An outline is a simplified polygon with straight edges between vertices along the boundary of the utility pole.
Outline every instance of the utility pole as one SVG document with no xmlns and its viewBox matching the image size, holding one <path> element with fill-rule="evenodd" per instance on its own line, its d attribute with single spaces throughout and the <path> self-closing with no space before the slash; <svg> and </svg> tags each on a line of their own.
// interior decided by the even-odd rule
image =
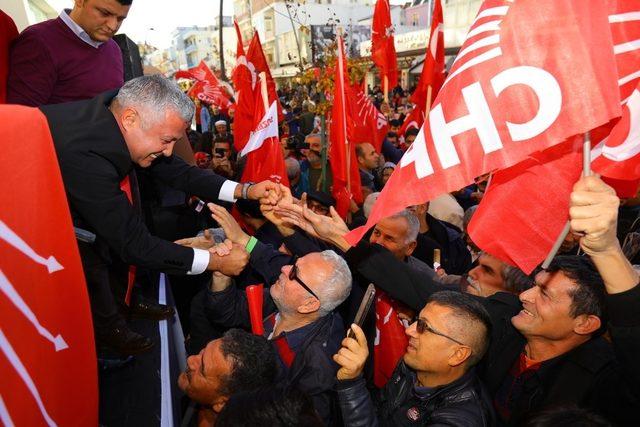
<svg viewBox="0 0 640 427">
<path fill-rule="evenodd" d="M 221 79 L 226 80 L 225 64 L 224 59 L 224 55 L 223 32 L 223 0 L 220 0 L 219 17 L 219 53 L 220 63 Z"/>
</svg>

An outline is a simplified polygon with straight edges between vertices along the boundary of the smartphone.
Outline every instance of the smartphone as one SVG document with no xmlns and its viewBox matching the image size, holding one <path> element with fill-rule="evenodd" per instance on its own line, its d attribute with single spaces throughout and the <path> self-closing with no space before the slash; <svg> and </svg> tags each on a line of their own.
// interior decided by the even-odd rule
<svg viewBox="0 0 640 427">
<path fill-rule="evenodd" d="M 217 148 L 216 147 L 215 152 L 216 157 L 224 157 L 226 153 L 225 149 L 221 148 Z"/>
<path fill-rule="evenodd" d="M 367 288 L 364 295 L 361 303 L 357 312 L 353 323 L 354 323 L 361 328 L 367 315 L 375 298 L 375 286 L 371 283 Z M 350 327 L 347 333 L 347 338 L 355 338 L 355 334 Z"/>
</svg>

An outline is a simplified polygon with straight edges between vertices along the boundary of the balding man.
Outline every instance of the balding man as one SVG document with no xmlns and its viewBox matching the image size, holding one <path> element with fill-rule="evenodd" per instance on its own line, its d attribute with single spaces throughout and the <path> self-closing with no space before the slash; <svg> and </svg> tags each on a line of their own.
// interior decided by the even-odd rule
<svg viewBox="0 0 640 427">
<path fill-rule="evenodd" d="M 376 151 L 372 144 L 368 143 L 361 143 L 356 145 L 355 150 L 357 160 L 359 168 L 360 177 L 362 186 L 367 188 L 372 192 L 379 191 L 381 188 L 379 181 L 375 175 L 375 172 L 379 165 L 380 155 Z"/>
<path fill-rule="evenodd" d="M 391 378 L 383 389 L 372 398 L 367 391 L 365 381 L 361 375 L 368 355 L 366 338 L 360 328 L 352 325 L 356 338 L 345 338 L 341 349 L 333 358 L 341 367 L 337 375 L 339 381 L 337 388 L 345 426 L 365 425 L 422 426 L 432 425 L 487 426 L 493 425 L 494 417 L 491 400 L 472 368 L 481 360 L 488 346 L 491 327 L 490 315 L 481 304 L 470 296 L 451 291 L 442 291 L 432 294 L 417 318 L 406 331 L 409 341 L 407 350 Z"/>
</svg>

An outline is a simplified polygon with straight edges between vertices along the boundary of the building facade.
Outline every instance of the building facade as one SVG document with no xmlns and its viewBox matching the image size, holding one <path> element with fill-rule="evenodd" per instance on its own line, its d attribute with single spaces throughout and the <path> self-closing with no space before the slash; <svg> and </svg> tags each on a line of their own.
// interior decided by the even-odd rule
<svg viewBox="0 0 640 427">
<path fill-rule="evenodd" d="M 66 6 L 70 8 L 71 6 L 60 0 L 0 0 L 0 9 L 10 16 L 14 21 L 19 32 L 29 26 L 46 20 L 56 18 L 61 10 Z"/>
</svg>

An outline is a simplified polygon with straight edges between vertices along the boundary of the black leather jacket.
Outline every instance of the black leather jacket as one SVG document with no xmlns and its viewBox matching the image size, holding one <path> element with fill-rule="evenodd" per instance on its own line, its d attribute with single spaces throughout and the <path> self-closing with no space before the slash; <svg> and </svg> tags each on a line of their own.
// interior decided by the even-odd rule
<svg viewBox="0 0 640 427">
<path fill-rule="evenodd" d="M 415 375 L 401 360 L 388 384 L 376 394 L 374 403 L 366 388 L 364 379 L 360 378 L 350 381 L 339 382 L 337 388 L 340 405 L 345 426 L 434 426 L 438 425 L 461 426 L 490 426 L 494 424 L 494 415 L 490 398 L 475 373 L 473 369 L 454 382 L 434 389 L 427 397 L 421 397 L 414 392 Z"/>
</svg>

